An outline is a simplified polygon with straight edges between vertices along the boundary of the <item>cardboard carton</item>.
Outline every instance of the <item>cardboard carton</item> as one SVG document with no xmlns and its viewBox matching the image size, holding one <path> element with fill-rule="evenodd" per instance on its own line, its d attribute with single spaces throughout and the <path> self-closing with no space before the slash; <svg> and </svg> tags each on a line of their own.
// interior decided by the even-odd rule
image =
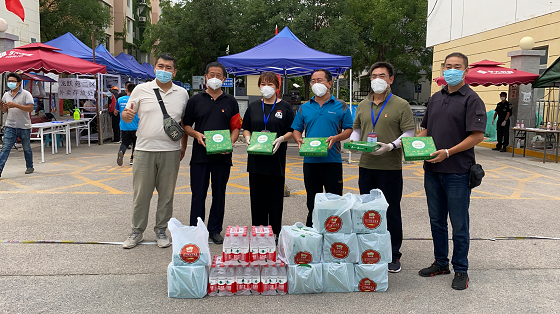
<svg viewBox="0 0 560 314">
<path fill-rule="evenodd" d="M 247 154 L 262 155 L 273 155 L 273 143 L 276 138 L 277 133 L 273 132 L 253 132 L 251 136 L 250 143 L 247 149 Z"/>
<path fill-rule="evenodd" d="M 207 154 L 218 154 L 232 152 L 233 150 L 231 141 L 230 130 L 217 130 L 215 131 L 204 131 L 204 135 L 206 138 L 205 142 L 206 144 L 206 148 Z"/>
<path fill-rule="evenodd" d="M 376 143 L 373 143 L 361 141 L 352 141 L 344 143 L 343 148 L 355 151 L 373 152 L 373 151 L 377 150 L 380 145 Z"/>
<path fill-rule="evenodd" d="M 427 160 L 435 158 L 429 155 L 437 151 L 437 150 L 433 141 L 432 137 L 402 137 L 401 139 L 404 156 L 405 161 L 422 160 Z"/>
<path fill-rule="evenodd" d="M 301 146 L 299 154 L 301 156 L 312 157 L 324 157 L 328 156 L 328 148 L 327 137 L 318 137 L 316 138 L 304 138 L 304 142 Z"/>
</svg>

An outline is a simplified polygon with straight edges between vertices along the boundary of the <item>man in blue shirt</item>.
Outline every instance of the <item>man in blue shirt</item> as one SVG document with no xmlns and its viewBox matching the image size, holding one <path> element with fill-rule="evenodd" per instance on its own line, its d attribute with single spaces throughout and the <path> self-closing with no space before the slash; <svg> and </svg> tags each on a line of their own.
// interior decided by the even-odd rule
<svg viewBox="0 0 560 314">
<path fill-rule="evenodd" d="M 138 128 L 138 120 L 139 122 L 138 114 L 136 114 L 133 119 L 132 122 L 128 123 L 124 122 L 121 115 L 119 125 L 122 135 L 122 141 L 119 150 L 117 160 L 117 164 L 122 167 L 124 154 L 129 146 L 132 144 L 132 151 L 130 161 L 130 165 L 133 165 L 133 155 L 136 143 L 136 132 Z M 132 92 L 136 85 L 130 82 L 126 87 L 126 96 L 119 97 L 118 104 L 115 109 L 120 115 L 125 108 Z"/>
<path fill-rule="evenodd" d="M 326 192 L 341 195 L 343 190 L 341 147 L 340 142 L 351 136 L 353 122 L 350 110 L 346 103 L 330 94 L 330 89 L 333 83 L 331 73 L 324 69 L 317 69 L 313 74 L 311 80 L 312 91 L 315 95 L 310 101 L 300 106 L 292 126 L 293 130 L 293 137 L 300 147 L 304 140 L 301 133 L 306 131 L 306 137 L 328 137 L 328 157 L 305 157 L 303 166 L 304 182 L 306 188 L 308 213 L 306 225 L 312 228 L 312 214 L 314 207 L 314 201 L 316 193 L 323 193 L 323 187 Z"/>
</svg>

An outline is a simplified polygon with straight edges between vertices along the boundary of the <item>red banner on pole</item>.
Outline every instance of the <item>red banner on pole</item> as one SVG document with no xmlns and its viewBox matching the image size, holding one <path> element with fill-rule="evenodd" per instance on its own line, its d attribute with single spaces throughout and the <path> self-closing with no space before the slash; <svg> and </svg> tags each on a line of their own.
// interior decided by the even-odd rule
<svg viewBox="0 0 560 314">
<path fill-rule="evenodd" d="M 20 17 L 23 22 L 25 18 L 25 14 L 24 9 L 20 1 L 21 0 L 5 0 L 5 3 L 7 10 L 15 14 L 19 17 Z"/>
</svg>

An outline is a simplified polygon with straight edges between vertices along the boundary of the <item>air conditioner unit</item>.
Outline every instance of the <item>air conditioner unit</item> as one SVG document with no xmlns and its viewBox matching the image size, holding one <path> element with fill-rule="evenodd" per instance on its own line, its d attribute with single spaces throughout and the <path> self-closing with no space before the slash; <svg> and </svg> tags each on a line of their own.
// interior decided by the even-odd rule
<svg viewBox="0 0 560 314">
<path fill-rule="evenodd" d="M 139 22 L 146 22 L 146 17 L 139 17 Z"/>
</svg>

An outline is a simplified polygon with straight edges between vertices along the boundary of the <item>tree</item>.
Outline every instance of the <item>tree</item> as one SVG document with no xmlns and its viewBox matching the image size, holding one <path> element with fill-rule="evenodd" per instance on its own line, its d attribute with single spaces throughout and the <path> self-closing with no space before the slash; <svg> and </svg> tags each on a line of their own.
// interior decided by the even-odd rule
<svg viewBox="0 0 560 314">
<path fill-rule="evenodd" d="M 39 6 L 41 25 L 40 29 L 41 35 L 41 41 L 44 42 L 54 39 L 68 32 L 73 34 L 84 43 L 91 42 L 91 34 L 93 31 L 95 40 L 102 42 L 106 41 L 105 29 L 111 25 L 112 19 L 108 6 L 104 5 L 101 1 L 83 0 L 39 0 Z"/>
<path fill-rule="evenodd" d="M 420 71 L 424 71 L 431 80 L 432 49 L 425 47 L 426 37 L 426 15 L 428 2 L 424 0 L 349 0 L 352 18 L 359 31 L 359 42 L 353 55 L 353 68 L 359 71 L 368 69 L 376 61 L 387 61 L 394 65 L 397 70 L 405 76 L 406 80 L 415 83 L 422 79 Z"/>
</svg>

